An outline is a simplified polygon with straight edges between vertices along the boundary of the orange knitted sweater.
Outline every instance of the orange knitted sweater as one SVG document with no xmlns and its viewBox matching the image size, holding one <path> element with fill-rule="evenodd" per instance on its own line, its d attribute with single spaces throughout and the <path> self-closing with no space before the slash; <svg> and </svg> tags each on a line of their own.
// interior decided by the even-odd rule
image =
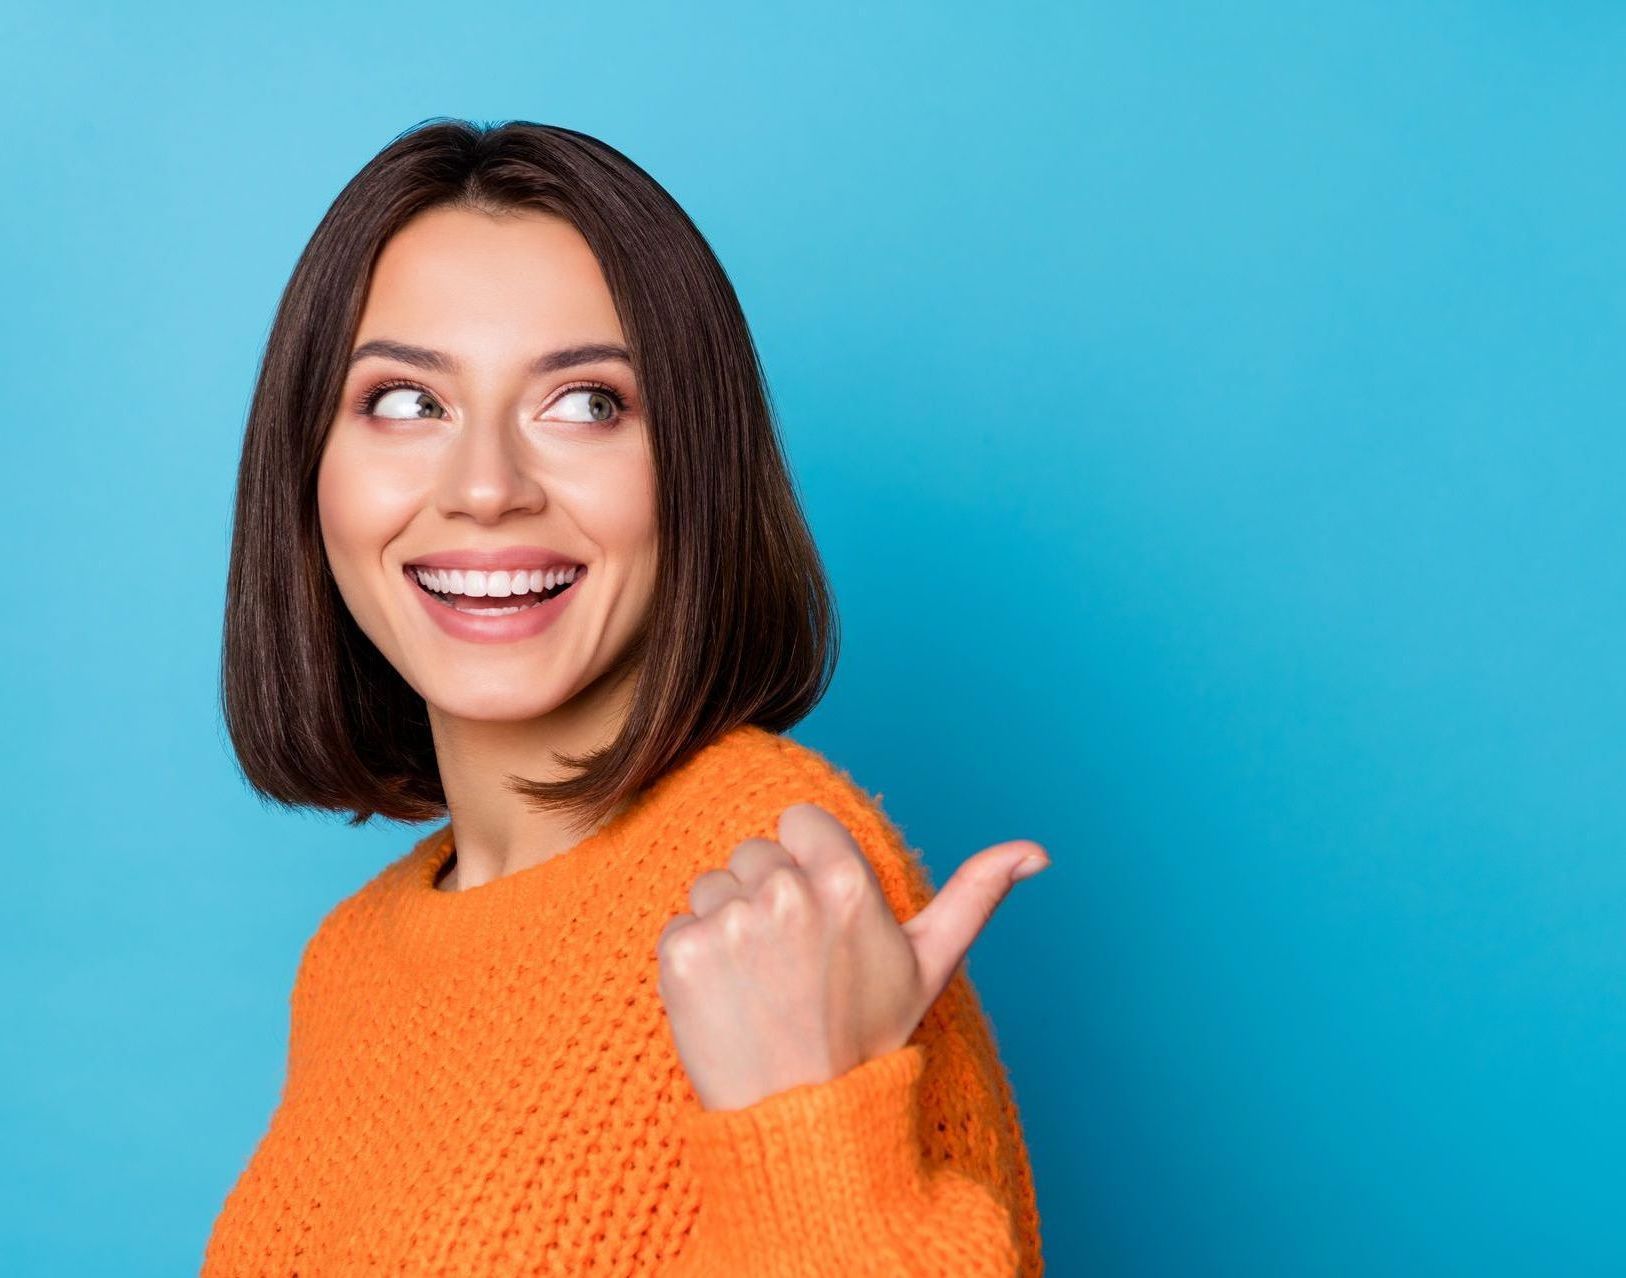
<svg viewBox="0 0 1626 1278">
<path fill-rule="evenodd" d="M 739 840 L 774 834 L 780 812 L 799 800 L 824 805 L 854 834 L 901 923 L 935 895 L 923 865 L 873 798 L 811 748 L 749 724 L 721 736 L 666 773 L 615 818 L 562 855 L 475 887 L 453 892 L 433 885 L 454 852 L 449 826 L 430 834 L 329 912 L 305 947 L 292 990 L 286 1080 L 268 1128 L 226 1198 L 206 1246 L 201 1278 L 344 1278 L 351 1275 L 648 1275 L 660 1278 L 813 1278 L 950 1274 L 1034 1278 L 1042 1273 L 1035 1190 L 1016 1108 L 991 1032 L 963 963 L 906 1045 L 824 1083 L 795 1086 L 737 1110 L 702 1110 L 678 1058 L 657 991 L 656 938 L 702 871 L 723 866 Z"/>
</svg>

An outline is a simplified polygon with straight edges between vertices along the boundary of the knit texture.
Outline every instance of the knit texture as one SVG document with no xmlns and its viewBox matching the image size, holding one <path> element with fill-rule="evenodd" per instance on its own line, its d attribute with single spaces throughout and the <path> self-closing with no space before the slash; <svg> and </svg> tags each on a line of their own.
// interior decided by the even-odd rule
<svg viewBox="0 0 1626 1278">
<path fill-rule="evenodd" d="M 992 1032 L 962 963 L 907 1044 L 826 1082 L 792 1087 L 738 1110 L 702 1110 L 677 1054 L 657 989 L 656 939 L 669 917 L 689 910 L 689 886 L 748 836 L 774 837 L 780 812 L 800 800 L 825 806 L 854 834 L 901 923 L 936 895 L 923 864 L 873 798 L 818 753 L 782 735 L 742 725 L 690 755 L 605 826 L 553 859 L 458 892 L 433 886 L 454 851 L 450 826 L 432 833 L 333 908 L 304 947 L 291 995 L 286 1081 L 268 1127 L 226 1198 L 206 1246 L 201 1278 L 416 1276 L 647 1275 L 670 1278 L 850 1278 L 943 1275 L 1035 1278 L 1042 1273 L 1037 1209 L 1026 1144 Z"/>
</svg>

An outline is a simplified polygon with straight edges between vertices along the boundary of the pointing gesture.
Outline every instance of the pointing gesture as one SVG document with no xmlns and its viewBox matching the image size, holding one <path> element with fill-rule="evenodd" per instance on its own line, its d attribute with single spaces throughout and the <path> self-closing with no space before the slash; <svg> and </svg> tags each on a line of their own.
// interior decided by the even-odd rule
<svg viewBox="0 0 1626 1278">
<path fill-rule="evenodd" d="M 737 844 L 726 869 L 709 870 L 697 877 L 689 892 L 691 911 L 670 918 L 658 938 L 659 989 L 679 1056 L 704 1109 L 738 1109 L 799 1084 L 824 1082 L 905 1045 L 1013 884 L 1013 870 L 1031 858 L 1034 872 L 1050 864 L 1043 848 L 1028 839 L 997 843 L 966 859 L 929 904 L 900 926 L 873 869 L 846 826 L 821 806 L 800 802 L 783 810 L 774 839 L 752 838 Z"/>
</svg>

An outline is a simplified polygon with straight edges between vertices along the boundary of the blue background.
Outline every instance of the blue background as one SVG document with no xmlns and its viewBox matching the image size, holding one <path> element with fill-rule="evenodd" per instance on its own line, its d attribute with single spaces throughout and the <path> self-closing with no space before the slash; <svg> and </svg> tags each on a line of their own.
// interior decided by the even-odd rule
<svg viewBox="0 0 1626 1278">
<path fill-rule="evenodd" d="M 1327 4 L 724 5 L 7 5 L 4 105 L 5 528 L 14 559 L 3 654 L 11 851 L 0 919 L 7 992 L 0 1245 L 10 1275 L 195 1273 L 213 1216 L 267 1123 L 282 1077 L 290 981 L 319 918 L 420 833 L 261 809 L 236 775 L 217 713 L 217 661 L 234 466 L 259 351 L 292 262 L 340 186 L 394 134 L 427 117 L 528 118 L 594 132 L 645 165 L 695 217 L 734 279 L 762 350 L 799 484 L 843 606 L 845 657 L 828 701 L 795 732 L 875 790 L 941 882 L 966 855 L 1006 836 L 1040 838 L 1056 864 L 1012 893 L 971 954 L 1032 1143 L 1049 1271 L 1058 1275 L 1582 1275 L 1626 1272 L 1621 1163 L 1626 1126 L 1626 680 L 1621 506 L 1626 335 L 1626 11 L 1611 3 Z"/>
</svg>

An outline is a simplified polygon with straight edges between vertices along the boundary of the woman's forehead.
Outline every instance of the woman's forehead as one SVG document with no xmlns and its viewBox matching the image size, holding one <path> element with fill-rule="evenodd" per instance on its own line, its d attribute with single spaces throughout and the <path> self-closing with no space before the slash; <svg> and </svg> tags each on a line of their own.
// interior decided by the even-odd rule
<svg viewBox="0 0 1626 1278">
<path fill-rule="evenodd" d="M 356 341 L 385 338 L 444 350 L 457 361 L 503 362 L 532 359 L 538 351 L 584 342 L 623 343 L 624 337 L 615 304 L 595 255 L 574 225 L 558 217 L 531 212 L 493 216 L 478 211 L 437 209 L 416 217 L 385 244 L 374 267 Z"/>
</svg>

